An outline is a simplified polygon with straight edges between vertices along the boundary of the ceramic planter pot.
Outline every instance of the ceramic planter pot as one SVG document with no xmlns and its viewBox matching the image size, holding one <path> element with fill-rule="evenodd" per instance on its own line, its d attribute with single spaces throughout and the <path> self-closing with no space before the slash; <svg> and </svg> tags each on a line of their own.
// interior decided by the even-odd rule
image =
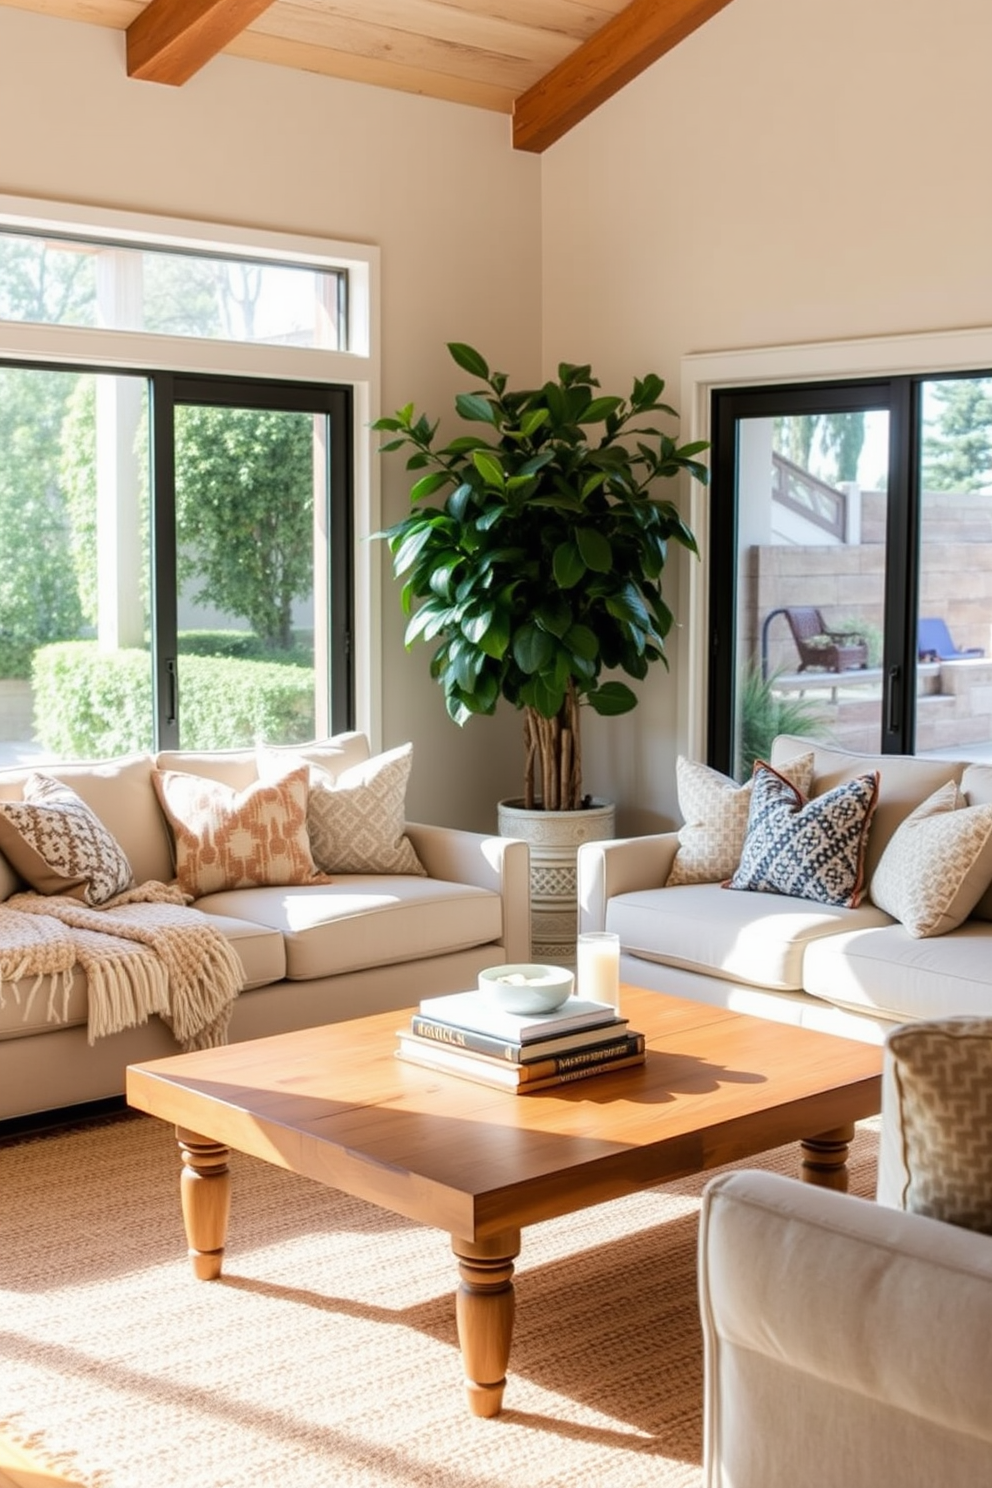
<svg viewBox="0 0 992 1488">
<path fill-rule="evenodd" d="M 499 835 L 527 840 L 530 852 L 530 882 L 532 929 L 532 955 L 535 961 L 574 967 L 578 912 L 576 861 L 578 848 L 584 842 L 609 839 L 615 835 L 615 805 L 593 799 L 589 807 L 572 811 L 547 811 L 525 808 L 520 800 L 511 799 L 498 802 Z"/>
</svg>

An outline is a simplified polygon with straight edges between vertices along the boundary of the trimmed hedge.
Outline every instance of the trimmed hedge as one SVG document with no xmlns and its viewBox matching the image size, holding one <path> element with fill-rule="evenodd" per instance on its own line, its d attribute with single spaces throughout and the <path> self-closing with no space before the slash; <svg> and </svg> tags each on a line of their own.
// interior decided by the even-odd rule
<svg viewBox="0 0 992 1488">
<path fill-rule="evenodd" d="M 104 758 L 154 748 L 149 653 L 139 650 L 101 651 L 96 642 L 65 642 L 42 647 L 35 654 L 33 670 L 36 734 L 44 748 L 64 758 Z M 179 657 L 182 749 L 249 748 L 260 742 L 301 743 L 315 736 L 312 670 L 291 664 L 189 655 Z"/>
</svg>

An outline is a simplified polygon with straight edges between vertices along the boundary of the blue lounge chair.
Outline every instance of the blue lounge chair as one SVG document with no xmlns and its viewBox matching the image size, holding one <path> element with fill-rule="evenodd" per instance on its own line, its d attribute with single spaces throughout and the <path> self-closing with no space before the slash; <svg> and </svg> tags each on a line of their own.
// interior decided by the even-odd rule
<svg viewBox="0 0 992 1488">
<path fill-rule="evenodd" d="M 959 648 L 954 645 L 945 621 L 939 618 L 921 618 L 918 623 L 918 653 L 920 660 L 953 660 L 980 657 L 986 654 L 982 648 Z"/>
</svg>

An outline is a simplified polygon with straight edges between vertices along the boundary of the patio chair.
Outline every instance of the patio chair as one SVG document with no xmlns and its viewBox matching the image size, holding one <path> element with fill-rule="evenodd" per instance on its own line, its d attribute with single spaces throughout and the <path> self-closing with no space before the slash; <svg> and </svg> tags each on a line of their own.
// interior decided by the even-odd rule
<svg viewBox="0 0 992 1488">
<path fill-rule="evenodd" d="M 982 657 L 986 654 L 982 648 L 959 648 L 954 645 L 946 623 L 942 618 L 921 618 L 918 623 L 918 656 L 921 661 L 930 660 L 945 661 Z"/>
<path fill-rule="evenodd" d="M 788 607 L 784 611 L 800 656 L 799 671 L 822 670 L 833 672 L 866 669 L 868 662 L 867 642 L 861 634 L 851 631 L 835 631 L 828 628 L 818 607 Z"/>
</svg>

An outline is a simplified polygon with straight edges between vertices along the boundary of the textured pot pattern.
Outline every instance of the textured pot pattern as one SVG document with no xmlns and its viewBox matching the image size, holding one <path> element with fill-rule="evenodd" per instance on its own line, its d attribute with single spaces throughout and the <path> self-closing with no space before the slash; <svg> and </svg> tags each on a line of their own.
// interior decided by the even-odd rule
<svg viewBox="0 0 992 1488">
<path fill-rule="evenodd" d="M 578 849 L 584 842 L 610 839 L 615 835 L 615 804 L 595 800 L 588 808 L 575 811 L 527 810 L 518 799 L 497 803 L 500 836 L 524 839 L 529 843 L 532 945 L 532 956 L 535 961 L 574 967 L 578 912 L 576 862 Z"/>
</svg>

